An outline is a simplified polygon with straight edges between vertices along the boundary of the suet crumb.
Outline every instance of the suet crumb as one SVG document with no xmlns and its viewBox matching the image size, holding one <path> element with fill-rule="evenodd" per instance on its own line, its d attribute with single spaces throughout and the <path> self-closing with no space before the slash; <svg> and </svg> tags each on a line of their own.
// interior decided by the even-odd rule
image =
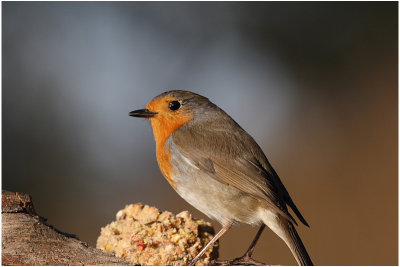
<svg viewBox="0 0 400 267">
<path fill-rule="evenodd" d="M 210 223 L 203 220 L 195 220 L 186 210 L 174 216 L 171 212 L 165 211 L 161 213 L 157 208 L 139 203 L 128 205 L 117 213 L 116 220 L 101 229 L 101 234 L 98 238 L 97 243 L 97 248 L 107 252 L 113 253 L 118 257 L 125 259 L 133 264 L 148 265 L 172 265 L 174 266 L 187 265 L 213 237 L 214 230 Z M 210 261 L 218 257 L 218 241 L 213 247 L 209 248 L 196 265 L 209 265 Z"/>
</svg>

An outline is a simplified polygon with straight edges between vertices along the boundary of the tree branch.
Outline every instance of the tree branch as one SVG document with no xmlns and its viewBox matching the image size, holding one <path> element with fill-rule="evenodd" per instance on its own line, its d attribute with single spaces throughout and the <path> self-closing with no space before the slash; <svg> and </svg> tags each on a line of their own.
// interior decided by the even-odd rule
<svg viewBox="0 0 400 267">
<path fill-rule="evenodd" d="M 5 265 L 130 265 L 127 262 L 112 255 L 88 246 L 73 235 L 65 233 L 47 224 L 44 218 L 36 214 L 31 197 L 26 194 L 16 193 L 3 190 L 2 193 L 2 264 Z"/>
</svg>

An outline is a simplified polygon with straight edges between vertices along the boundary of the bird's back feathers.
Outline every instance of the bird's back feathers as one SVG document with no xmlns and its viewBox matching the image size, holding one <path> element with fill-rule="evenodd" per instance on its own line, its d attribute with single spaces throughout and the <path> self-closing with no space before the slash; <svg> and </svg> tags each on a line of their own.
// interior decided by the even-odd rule
<svg viewBox="0 0 400 267">
<path fill-rule="evenodd" d="M 172 137 L 173 141 L 183 155 L 187 155 L 197 167 L 211 174 L 210 177 L 216 179 L 222 183 L 228 184 L 262 201 L 280 215 L 296 224 L 295 220 L 289 213 L 286 205 L 290 206 L 301 222 L 309 226 L 293 202 L 289 194 L 276 173 L 268 161 L 261 149 L 251 136 L 240 127 L 232 118 L 219 108 L 213 111 L 219 115 L 210 113 L 212 119 L 200 121 L 193 120 L 183 126 L 177 131 L 173 133 Z"/>
</svg>

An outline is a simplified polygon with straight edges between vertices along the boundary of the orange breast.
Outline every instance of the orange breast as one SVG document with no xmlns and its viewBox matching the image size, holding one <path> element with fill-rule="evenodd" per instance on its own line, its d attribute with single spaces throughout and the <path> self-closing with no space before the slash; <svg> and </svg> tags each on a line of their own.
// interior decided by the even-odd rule
<svg viewBox="0 0 400 267">
<path fill-rule="evenodd" d="M 175 170 L 171 163 L 170 147 L 166 146 L 166 141 L 171 135 L 175 131 L 188 122 L 193 119 L 193 115 L 178 111 L 176 112 L 172 112 L 165 110 L 164 112 L 160 112 L 154 117 L 150 119 L 152 126 L 157 148 L 157 159 L 160 169 L 162 173 L 174 189 L 176 190 L 176 186 L 173 178 Z M 160 111 L 159 107 L 166 100 L 164 99 L 156 100 L 150 103 L 146 107 L 151 111 L 156 110 Z"/>
<path fill-rule="evenodd" d="M 169 148 L 163 148 L 163 145 L 157 145 L 157 160 L 161 171 L 164 176 L 173 188 L 176 190 L 176 186 L 174 182 L 173 177 L 174 171 L 170 162 L 170 153 Z"/>
</svg>

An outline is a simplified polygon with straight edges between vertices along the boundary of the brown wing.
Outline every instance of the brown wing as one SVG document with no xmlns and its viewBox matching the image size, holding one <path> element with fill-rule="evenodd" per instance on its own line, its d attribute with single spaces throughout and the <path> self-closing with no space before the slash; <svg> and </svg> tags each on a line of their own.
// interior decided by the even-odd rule
<svg viewBox="0 0 400 267">
<path fill-rule="evenodd" d="M 209 125 L 201 125 L 204 127 L 183 127 L 178 131 L 173 134 L 173 141 L 181 153 L 186 157 L 192 160 L 194 164 L 213 178 L 221 183 L 228 184 L 264 202 L 281 215 L 296 224 L 295 220 L 288 212 L 286 205 L 285 196 L 286 190 L 283 186 L 278 177 L 273 176 L 264 169 L 258 158 L 264 156 L 261 150 L 255 142 L 245 131 L 240 128 L 240 132 L 227 131 L 226 129 L 214 128 Z"/>
</svg>

